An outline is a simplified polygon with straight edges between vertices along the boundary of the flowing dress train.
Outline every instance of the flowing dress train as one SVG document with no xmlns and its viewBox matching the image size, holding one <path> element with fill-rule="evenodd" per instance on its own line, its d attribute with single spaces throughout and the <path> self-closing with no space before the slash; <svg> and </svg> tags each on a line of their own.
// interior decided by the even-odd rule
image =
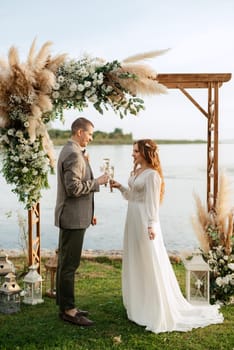
<svg viewBox="0 0 234 350">
<path fill-rule="evenodd" d="M 223 316 L 219 311 L 219 305 L 196 306 L 189 303 L 182 294 L 167 253 L 163 240 L 160 226 L 159 215 L 160 191 L 161 179 L 158 173 L 152 169 L 146 169 L 137 176 L 130 176 L 128 183 L 128 189 L 122 186 L 120 189 L 124 198 L 128 200 L 128 207 L 125 226 L 123 249 L 122 286 L 123 303 L 126 309 L 128 318 L 132 321 L 138 324 L 146 327 L 146 329 L 155 333 L 174 331 L 188 331 L 194 328 L 202 327 L 223 322 Z M 156 233 L 156 237 L 153 241 L 148 238 L 148 227 L 154 227 Z"/>
</svg>

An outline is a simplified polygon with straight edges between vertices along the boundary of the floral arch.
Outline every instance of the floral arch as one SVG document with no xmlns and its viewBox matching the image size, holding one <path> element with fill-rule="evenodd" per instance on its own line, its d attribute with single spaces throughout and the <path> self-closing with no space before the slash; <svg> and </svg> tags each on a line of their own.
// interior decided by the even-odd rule
<svg viewBox="0 0 234 350">
<path fill-rule="evenodd" d="M 144 95 L 164 93 L 167 91 L 166 87 L 158 82 L 156 72 L 149 66 L 141 63 L 144 59 L 154 57 L 162 54 L 168 50 L 158 51 L 132 56 L 120 62 L 116 60 L 108 62 L 102 59 L 85 56 L 79 60 L 69 59 L 65 53 L 53 57 L 50 53 L 51 42 L 46 42 L 36 53 L 36 43 L 34 39 L 25 62 L 20 61 L 18 51 L 14 46 L 10 48 L 8 54 L 8 60 L 0 59 L 0 143 L 2 158 L 2 173 L 8 183 L 13 186 L 12 190 L 28 211 L 29 259 L 29 264 L 36 262 L 40 265 L 40 208 L 39 204 L 42 188 L 48 188 L 48 173 L 54 169 L 54 161 L 53 146 L 47 130 L 49 123 L 57 118 L 64 119 L 63 110 L 72 108 L 81 111 L 91 103 L 96 110 L 101 114 L 110 107 L 122 118 L 128 114 L 136 115 L 140 110 L 144 109 L 144 101 L 137 95 Z M 32 231 L 36 226 L 36 234 Z"/>
</svg>

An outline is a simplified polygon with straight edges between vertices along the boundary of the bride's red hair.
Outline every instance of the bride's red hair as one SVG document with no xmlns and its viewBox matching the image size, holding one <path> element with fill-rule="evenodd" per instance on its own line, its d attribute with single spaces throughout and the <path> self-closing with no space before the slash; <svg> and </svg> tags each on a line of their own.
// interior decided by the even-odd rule
<svg viewBox="0 0 234 350">
<path fill-rule="evenodd" d="M 149 139 L 143 139 L 136 141 L 133 143 L 138 145 L 138 148 L 141 155 L 146 161 L 152 169 L 156 170 L 159 174 L 161 178 L 160 203 L 161 202 L 162 202 L 164 194 L 165 186 L 163 174 L 161 165 L 158 152 L 158 147 L 156 143 L 153 140 Z"/>
</svg>

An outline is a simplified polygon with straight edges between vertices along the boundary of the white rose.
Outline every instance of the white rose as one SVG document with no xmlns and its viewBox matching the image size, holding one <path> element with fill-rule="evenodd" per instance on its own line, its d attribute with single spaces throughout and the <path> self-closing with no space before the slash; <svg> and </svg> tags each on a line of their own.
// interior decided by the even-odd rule
<svg viewBox="0 0 234 350">
<path fill-rule="evenodd" d="M 105 90 L 107 94 L 108 93 L 113 91 L 113 89 L 111 86 L 107 86 Z"/>
<path fill-rule="evenodd" d="M 91 86 L 91 82 L 89 81 L 85 81 L 84 84 L 86 88 L 90 87 Z"/>
<path fill-rule="evenodd" d="M 78 93 L 76 93 L 76 99 L 78 100 L 82 99 L 82 94 Z"/>
<path fill-rule="evenodd" d="M 69 89 L 72 93 L 73 92 L 77 90 L 77 86 L 76 83 L 72 83 L 69 87 Z M 83 91 L 81 90 L 80 90 L 78 91 Z"/>
<path fill-rule="evenodd" d="M 222 277 L 217 277 L 215 281 L 218 286 L 220 287 L 224 284 L 223 283 Z"/>
<path fill-rule="evenodd" d="M 59 90 L 60 86 L 60 84 L 56 83 L 55 83 L 53 87 L 54 90 Z"/>
<path fill-rule="evenodd" d="M 59 96 L 60 95 L 58 91 L 56 91 L 52 93 L 52 97 L 55 99 L 57 99 Z"/>
<path fill-rule="evenodd" d="M 84 89 L 84 85 L 80 84 L 78 84 L 78 91 L 82 92 Z"/>
<path fill-rule="evenodd" d="M 98 79 L 101 80 L 103 80 L 103 73 L 100 72 L 98 75 Z"/>
<path fill-rule="evenodd" d="M 79 74 L 82 76 L 80 77 L 85 77 L 86 75 L 86 70 L 83 66 L 79 71 Z"/>
<path fill-rule="evenodd" d="M 25 166 L 22 170 L 22 173 L 27 173 L 28 172 L 28 168 L 26 167 Z"/>
<path fill-rule="evenodd" d="M 93 66 L 92 65 L 89 69 L 90 74 L 93 75 L 95 72 L 95 67 Z"/>
<path fill-rule="evenodd" d="M 3 135 L 1 139 L 1 142 L 9 143 L 9 139 L 8 139 L 7 135 Z"/>
<path fill-rule="evenodd" d="M 231 274 L 230 283 L 232 285 L 234 285 L 234 274 Z"/>
<path fill-rule="evenodd" d="M 7 134 L 11 136 L 11 135 L 15 135 L 14 134 L 15 129 L 9 129 L 7 133 Z"/>
<path fill-rule="evenodd" d="M 96 103 L 98 100 L 97 95 L 95 94 L 91 96 L 90 95 L 89 99 L 92 103 Z"/>
<path fill-rule="evenodd" d="M 229 284 L 230 279 L 231 281 L 231 276 L 229 275 L 227 275 L 223 277 L 223 280 L 224 284 L 227 284 L 225 285 Z"/>
<path fill-rule="evenodd" d="M 19 129 L 16 133 L 16 136 L 19 138 L 23 138 L 23 132 L 20 130 Z"/>
<path fill-rule="evenodd" d="M 59 83 L 63 83 L 65 79 L 61 74 L 60 76 L 58 76 L 57 80 Z"/>
<path fill-rule="evenodd" d="M 88 97 L 89 97 L 93 94 L 92 91 L 89 90 L 85 92 L 85 96 Z"/>
</svg>

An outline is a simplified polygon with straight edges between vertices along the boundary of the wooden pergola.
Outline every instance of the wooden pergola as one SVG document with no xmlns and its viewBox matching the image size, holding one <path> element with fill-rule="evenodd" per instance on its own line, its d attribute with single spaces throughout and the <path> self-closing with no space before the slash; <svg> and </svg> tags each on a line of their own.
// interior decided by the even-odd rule
<svg viewBox="0 0 234 350">
<path fill-rule="evenodd" d="M 224 82 L 228 82 L 231 78 L 231 73 L 223 73 L 211 74 L 160 74 L 157 76 L 157 80 L 169 89 L 179 89 L 199 110 L 207 119 L 207 207 L 208 211 L 214 210 L 216 202 L 218 190 L 218 155 L 219 135 L 218 131 L 219 107 L 219 89 Z M 29 237 L 28 248 L 28 255 L 29 265 L 38 264 L 40 273 L 40 204 L 38 203 L 35 207 L 28 211 L 28 233 Z M 207 110 L 204 109 L 191 95 L 186 89 L 207 89 Z"/>
<path fill-rule="evenodd" d="M 219 89 L 223 83 L 229 81 L 231 78 L 231 73 L 219 73 L 215 74 L 159 74 L 157 78 L 159 82 L 165 85 L 169 89 L 179 89 L 199 110 L 207 119 L 207 198 L 207 211 L 214 210 L 216 202 L 218 189 L 218 164 L 219 126 L 218 124 L 219 120 Z M 207 103 L 207 110 L 201 107 L 200 105 L 191 95 L 186 89 L 206 89 L 208 98 Z"/>
</svg>

